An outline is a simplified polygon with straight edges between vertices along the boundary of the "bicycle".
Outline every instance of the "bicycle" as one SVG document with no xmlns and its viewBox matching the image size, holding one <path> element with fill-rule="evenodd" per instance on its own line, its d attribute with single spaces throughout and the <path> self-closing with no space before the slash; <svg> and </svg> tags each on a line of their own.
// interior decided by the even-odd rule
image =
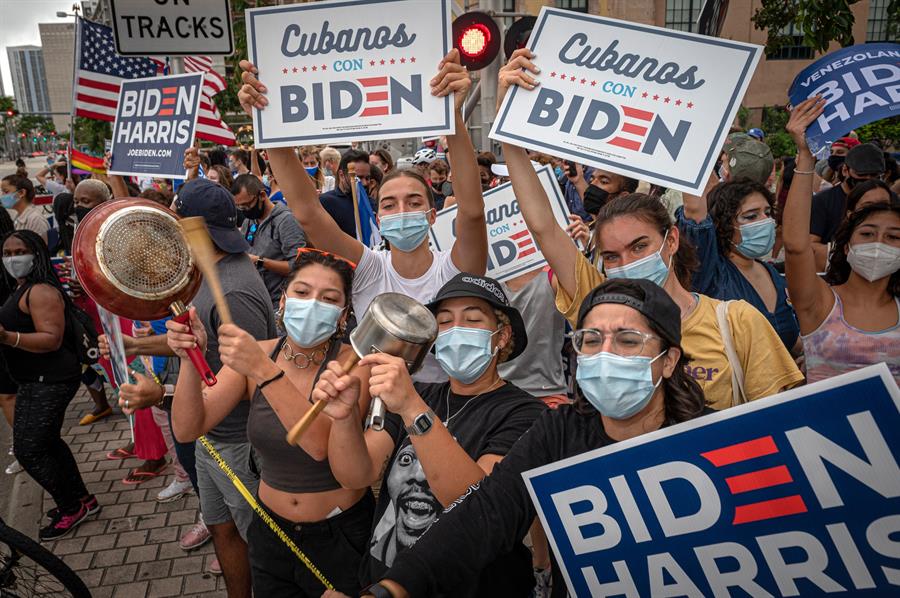
<svg viewBox="0 0 900 598">
<path fill-rule="evenodd" d="M 81 579 L 59 558 L 35 541 L 9 526 L 0 517 L 0 598 L 29 598 L 35 596 L 69 597 L 76 598 L 91 598 L 91 593 Z"/>
</svg>

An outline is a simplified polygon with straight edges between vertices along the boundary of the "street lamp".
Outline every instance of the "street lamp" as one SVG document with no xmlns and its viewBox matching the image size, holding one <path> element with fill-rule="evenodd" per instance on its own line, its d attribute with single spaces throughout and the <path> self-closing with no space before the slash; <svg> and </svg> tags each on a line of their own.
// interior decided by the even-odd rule
<svg viewBox="0 0 900 598">
<path fill-rule="evenodd" d="M 75 132 L 74 119 L 75 105 L 76 75 L 79 50 L 77 46 L 73 48 L 73 59 L 72 82 L 73 90 L 69 124 L 69 140 L 67 146 L 67 163 L 68 175 L 70 178 L 72 174 L 71 157 L 75 142 Z M 78 39 L 78 32 L 77 34 L 79 12 L 81 8 L 77 2 L 72 5 L 72 13 L 68 13 L 63 11 L 56 11 L 56 18 L 65 18 L 74 17 L 75 21 L 76 33 L 74 37 L 76 44 Z"/>
</svg>

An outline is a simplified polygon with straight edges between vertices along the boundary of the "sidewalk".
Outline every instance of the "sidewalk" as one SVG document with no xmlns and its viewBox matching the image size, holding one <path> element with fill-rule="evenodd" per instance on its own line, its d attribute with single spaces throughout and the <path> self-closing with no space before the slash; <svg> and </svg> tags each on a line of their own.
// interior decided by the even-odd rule
<svg viewBox="0 0 900 598">
<path fill-rule="evenodd" d="M 108 461 L 105 454 L 130 442 L 129 424 L 123 415 L 116 414 L 90 426 L 79 426 L 77 421 L 94 406 L 83 387 L 70 406 L 63 427 L 63 437 L 73 452 L 89 491 L 95 494 L 103 508 L 99 515 L 84 523 L 71 535 L 58 541 L 45 544 L 54 554 L 63 558 L 91 589 L 94 597 L 151 598 L 174 596 L 226 597 L 224 579 L 204 572 L 214 556 L 212 542 L 188 554 L 179 547 L 178 538 L 197 521 L 198 498 L 193 494 L 172 503 L 162 504 L 156 502 L 155 495 L 171 481 L 171 465 L 166 469 L 167 474 L 135 486 L 124 485 L 121 481 L 130 469 L 138 465 L 138 459 Z M 48 495 L 43 495 L 43 513 L 54 506 Z M 26 528 L 26 533 L 34 537 L 37 532 Z"/>
</svg>

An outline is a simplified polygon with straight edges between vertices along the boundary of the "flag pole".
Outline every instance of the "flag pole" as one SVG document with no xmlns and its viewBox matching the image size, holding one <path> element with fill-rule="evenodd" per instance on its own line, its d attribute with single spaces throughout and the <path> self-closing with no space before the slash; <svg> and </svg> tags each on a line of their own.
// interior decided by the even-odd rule
<svg viewBox="0 0 900 598">
<path fill-rule="evenodd" d="M 81 26 L 79 21 L 78 8 L 76 4 L 73 9 L 75 13 L 75 30 L 73 60 L 72 97 L 72 103 L 70 113 L 70 122 L 69 141 L 67 145 L 67 178 L 72 180 L 72 152 L 74 147 L 75 137 L 75 130 L 74 119 L 76 110 L 77 90 L 77 74 L 80 55 L 80 42 Z"/>
</svg>

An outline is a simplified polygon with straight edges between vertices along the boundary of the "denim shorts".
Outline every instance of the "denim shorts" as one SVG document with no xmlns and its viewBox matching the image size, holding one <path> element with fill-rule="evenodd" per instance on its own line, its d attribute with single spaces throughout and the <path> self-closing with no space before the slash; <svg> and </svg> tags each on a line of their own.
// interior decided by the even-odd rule
<svg viewBox="0 0 900 598">
<path fill-rule="evenodd" d="M 200 495 L 200 508 L 204 522 L 208 525 L 222 524 L 234 521 L 241 536 L 246 540 L 247 530 L 254 516 L 253 510 L 225 473 L 215 461 L 201 442 L 197 442 L 195 450 L 197 478 Z M 249 443 L 220 443 L 210 440 L 213 446 L 253 496 L 258 492 L 259 476 L 255 465 L 253 452 Z"/>
</svg>

